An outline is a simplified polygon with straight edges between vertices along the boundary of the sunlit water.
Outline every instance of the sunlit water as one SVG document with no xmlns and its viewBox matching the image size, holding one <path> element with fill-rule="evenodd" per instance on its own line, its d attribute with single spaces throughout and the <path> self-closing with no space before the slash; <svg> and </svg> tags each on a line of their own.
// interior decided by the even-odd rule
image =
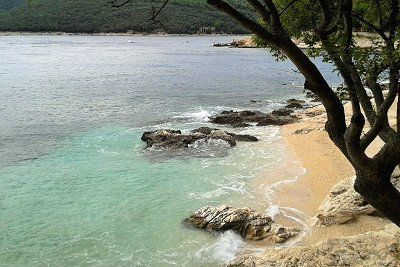
<svg viewBox="0 0 400 267">
<path fill-rule="evenodd" d="M 232 149 L 223 142 L 197 143 L 187 150 L 173 151 L 146 149 L 140 139 L 142 131 L 160 128 L 182 129 L 186 131 L 201 126 L 210 126 L 206 117 L 226 109 L 258 109 L 266 111 L 283 105 L 284 99 L 301 96 L 303 79 L 289 62 L 277 63 L 267 50 L 212 48 L 213 42 L 228 42 L 234 37 L 117 37 L 65 36 L 12 36 L 0 38 L 0 212 L 0 265 L 49 265 L 53 266 L 88 265 L 134 265 L 153 266 L 186 265 L 190 266 L 222 264 L 233 259 L 235 254 L 247 244 L 233 232 L 221 234 L 198 231 L 183 224 L 182 220 L 195 210 L 205 205 L 231 204 L 238 207 L 249 206 L 274 212 L 275 207 L 267 207 L 260 194 L 253 190 L 252 180 L 256 174 L 269 169 L 284 168 L 286 152 L 277 127 L 248 128 L 240 131 L 258 136 L 262 140 L 259 144 L 241 143 Z M 317 62 L 332 85 L 339 83 L 330 66 Z M 295 177 L 303 169 L 298 168 L 287 171 L 288 179 Z M 263 100 L 253 104 L 249 100 Z"/>
</svg>

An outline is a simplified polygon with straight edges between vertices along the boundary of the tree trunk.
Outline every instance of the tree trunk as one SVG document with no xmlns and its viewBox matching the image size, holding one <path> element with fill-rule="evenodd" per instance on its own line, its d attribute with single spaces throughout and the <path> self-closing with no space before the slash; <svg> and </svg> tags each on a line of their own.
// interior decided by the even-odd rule
<svg viewBox="0 0 400 267">
<path fill-rule="evenodd" d="M 354 186 L 355 190 L 368 202 L 375 208 L 385 215 L 386 217 L 400 227 L 400 193 L 393 185 L 390 179 L 392 174 L 393 170 L 386 170 L 381 168 L 375 172 L 371 173 L 367 173 L 361 170 L 356 170 L 356 180 Z"/>
</svg>

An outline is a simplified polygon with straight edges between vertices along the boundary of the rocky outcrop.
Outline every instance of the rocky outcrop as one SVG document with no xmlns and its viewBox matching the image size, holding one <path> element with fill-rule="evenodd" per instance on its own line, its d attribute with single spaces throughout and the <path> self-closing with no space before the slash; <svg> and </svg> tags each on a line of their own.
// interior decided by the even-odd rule
<svg viewBox="0 0 400 267">
<path fill-rule="evenodd" d="M 240 135 L 232 133 L 218 129 L 205 127 L 201 127 L 192 131 L 193 132 L 186 134 L 182 134 L 181 130 L 171 130 L 165 129 L 161 130 L 151 131 L 143 133 L 141 140 L 147 143 L 147 147 L 158 146 L 170 148 L 183 148 L 187 147 L 195 142 L 199 140 L 206 140 L 215 139 L 222 140 L 226 142 L 231 146 L 235 146 L 237 141 L 251 142 L 255 142 L 259 140 L 255 136 L 247 135 Z"/>
<path fill-rule="evenodd" d="M 210 118 L 210 122 L 217 124 L 232 125 L 230 126 L 238 127 L 242 125 L 248 125 L 249 123 L 253 123 L 259 126 L 278 125 L 282 125 L 294 123 L 299 121 L 299 118 L 293 115 L 293 110 L 286 108 L 281 108 L 270 113 L 266 114 L 259 111 L 224 111 L 218 115 Z"/>
<path fill-rule="evenodd" d="M 225 47 L 244 48 L 256 48 L 258 47 L 254 42 L 252 37 L 247 37 L 237 40 L 233 40 L 232 42 L 228 43 L 216 43 L 212 45 L 215 47 Z"/>
<path fill-rule="evenodd" d="M 260 255 L 256 256 L 252 253 L 246 253 L 237 257 L 229 266 L 257 266 L 280 267 L 291 267 L 306 266 L 310 267 L 319 266 L 335 266 L 339 267 L 346 266 L 375 266 L 396 267 L 400 267 L 400 229 L 391 223 L 385 230 L 377 232 L 369 232 L 364 234 L 353 236 L 339 238 L 329 239 L 310 246 L 285 248 L 276 249 L 272 248 L 267 249 Z"/>
<path fill-rule="evenodd" d="M 285 108 L 294 109 L 300 109 L 304 107 L 302 106 L 306 103 L 305 102 L 304 100 L 290 99 L 288 100 L 287 101 L 287 106 L 286 104 Z"/>
<path fill-rule="evenodd" d="M 319 212 L 317 216 L 318 220 L 318 224 L 327 225 L 340 224 L 356 220 L 360 215 L 371 214 L 376 210 L 364 200 L 361 195 L 356 192 L 353 187 L 355 178 L 346 179 L 340 182 L 332 188 L 325 200 L 319 208 Z"/>
<path fill-rule="evenodd" d="M 359 216 L 375 214 L 377 212 L 375 208 L 368 204 L 363 198 L 363 197 L 354 190 L 354 185 L 355 177 L 353 177 L 340 182 L 332 188 L 322 205 L 319 208 L 319 212 L 316 217 L 318 218 L 317 224 L 324 225 L 342 224 L 351 221 L 355 221 Z M 400 189 L 400 175 L 397 170 L 392 177 L 392 182 L 396 188 Z"/>
<path fill-rule="evenodd" d="M 236 209 L 232 207 L 224 205 L 216 206 L 217 207 L 209 206 L 200 209 L 184 221 L 198 228 L 203 229 L 218 231 L 234 230 L 244 238 L 254 240 L 269 239 L 274 242 L 281 243 L 292 237 L 297 236 L 300 230 L 293 228 L 286 228 L 274 223 L 272 218 L 249 208 Z"/>
</svg>

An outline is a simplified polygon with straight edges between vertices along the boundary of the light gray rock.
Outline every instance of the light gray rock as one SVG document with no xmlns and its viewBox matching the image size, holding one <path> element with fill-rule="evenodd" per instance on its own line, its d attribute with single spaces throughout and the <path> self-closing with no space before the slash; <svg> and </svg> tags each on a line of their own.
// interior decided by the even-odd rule
<svg viewBox="0 0 400 267">
<path fill-rule="evenodd" d="M 340 182 L 333 187 L 326 198 L 322 204 L 319 208 L 319 212 L 317 215 L 318 220 L 317 224 L 325 225 L 342 224 L 351 221 L 355 221 L 360 215 L 373 214 L 376 210 L 363 199 L 361 195 L 356 192 L 353 187 L 354 185 L 355 177 L 352 178 L 346 179 Z"/>
<path fill-rule="evenodd" d="M 317 224 L 324 225 L 342 224 L 351 221 L 355 221 L 360 215 L 368 215 L 376 213 L 377 210 L 366 202 L 361 195 L 354 190 L 354 185 L 355 177 L 347 179 L 340 182 L 333 187 L 320 207 L 317 216 Z M 399 190 L 400 186 L 399 172 L 397 169 L 392 176 L 392 182 Z"/>
<path fill-rule="evenodd" d="M 218 231 L 234 230 L 244 238 L 254 240 L 259 240 L 268 238 L 275 243 L 281 243 L 292 237 L 297 236 L 299 232 L 299 230 L 295 228 L 286 228 L 274 223 L 272 218 L 249 208 L 244 208 L 236 209 L 230 206 L 224 205 L 218 206 L 207 206 L 200 209 L 184 221 L 198 228 L 203 229 Z"/>
</svg>

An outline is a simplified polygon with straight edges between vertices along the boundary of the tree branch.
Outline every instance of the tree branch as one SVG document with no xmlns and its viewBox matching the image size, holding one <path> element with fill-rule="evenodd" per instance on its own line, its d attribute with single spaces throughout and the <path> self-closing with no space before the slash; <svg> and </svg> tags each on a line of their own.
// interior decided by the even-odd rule
<svg viewBox="0 0 400 267">
<path fill-rule="evenodd" d="M 283 15 L 295 2 L 300 1 L 298 0 L 293 0 L 288 4 L 279 12 L 279 16 Z"/>
<path fill-rule="evenodd" d="M 360 22 L 364 24 L 372 29 L 377 33 L 378 33 L 381 38 L 386 42 L 388 41 L 388 38 L 385 33 L 384 30 L 377 27 L 372 23 L 368 21 L 356 13 L 354 12 L 352 12 L 353 17 L 354 17 Z"/>
<path fill-rule="evenodd" d="M 225 1 L 221 0 L 207 0 L 207 3 L 215 7 L 219 10 L 229 15 L 239 23 L 248 29 L 255 34 L 261 37 L 268 43 L 272 45 L 278 45 L 281 41 L 276 36 L 269 32 L 263 27 L 253 20 L 250 19 L 237 10 Z"/>
<path fill-rule="evenodd" d="M 111 3 L 113 7 L 118 8 L 124 6 L 129 3 L 133 1 L 134 0 L 126 0 L 126 1 L 119 4 L 118 3 L 117 5 L 115 0 L 111 0 L 110 3 Z"/>
<path fill-rule="evenodd" d="M 266 7 L 257 0 L 247 0 L 247 1 L 255 10 L 262 18 L 265 23 L 268 23 L 270 20 L 271 16 Z"/>
</svg>

